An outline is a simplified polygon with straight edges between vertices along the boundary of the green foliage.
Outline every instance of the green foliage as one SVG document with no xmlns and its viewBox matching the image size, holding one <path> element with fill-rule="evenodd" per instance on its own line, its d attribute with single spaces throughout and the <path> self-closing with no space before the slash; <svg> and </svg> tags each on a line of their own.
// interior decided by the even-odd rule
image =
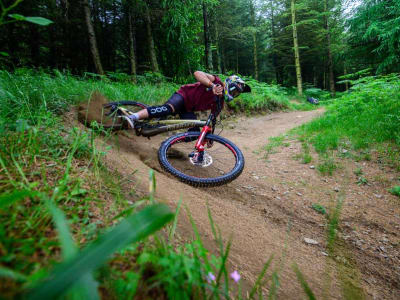
<svg viewBox="0 0 400 300">
<path fill-rule="evenodd" d="M 400 186 L 395 186 L 389 191 L 394 195 L 400 197 Z"/>
<path fill-rule="evenodd" d="M 120 100 L 131 99 L 150 104 L 159 103 L 167 100 L 173 92 L 177 89 L 177 85 L 170 83 L 163 83 L 156 88 L 144 79 L 142 84 L 138 85 L 134 85 L 130 82 L 124 80 L 112 83 L 106 80 L 98 80 L 91 78 L 85 80 L 71 75 L 67 73 L 62 73 L 56 70 L 51 73 L 43 71 L 36 71 L 28 69 L 19 69 L 12 73 L 5 71 L 0 71 L 0 128 L 13 126 L 18 119 L 27 120 L 32 124 L 36 124 L 45 116 L 50 112 L 58 114 L 62 113 L 68 110 L 70 104 L 75 104 L 87 98 L 93 90 L 98 90 L 111 100 Z"/>
<path fill-rule="evenodd" d="M 331 99 L 331 96 L 329 92 L 318 88 L 313 87 L 305 90 L 304 92 L 307 97 L 312 97 L 317 99 L 320 101 L 328 100 Z"/>
<path fill-rule="evenodd" d="M 42 17 L 26 17 L 20 14 L 8 14 L 8 12 L 12 10 L 18 6 L 23 0 L 16 0 L 7 7 L 3 5 L 2 0 L 0 0 L 0 6 L 1 10 L 0 17 L 0 26 L 9 23 L 11 23 L 19 21 L 24 21 L 38 25 L 43 26 L 47 26 L 54 22 Z M 4 18 L 7 16 L 14 20 L 10 21 L 11 20 L 4 21 Z"/>
<path fill-rule="evenodd" d="M 273 153 L 276 153 L 276 148 L 283 146 L 288 147 L 290 144 L 286 142 L 285 141 L 287 137 L 288 136 L 281 135 L 283 136 L 273 137 L 269 138 L 269 143 L 265 146 L 263 147 L 263 151 L 265 151 L 264 156 L 265 160 L 269 155 Z"/>
<path fill-rule="evenodd" d="M 360 55 L 365 55 L 371 59 L 374 63 L 378 62 L 377 72 L 381 73 L 396 72 L 400 71 L 399 67 L 400 57 L 399 43 L 400 37 L 400 21 L 399 17 L 400 11 L 400 5 L 399 1 L 393 0 L 368 0 L 361 3 L 355 14 L 349 22 L 350 28 L 350 45 L 354 48 L 353 53 Z"/>
<path fill-rule="evenodd" d="M 9 17 L 14 19 L 17 21 L 24 21 L 32 23 L 37 25 L 46 26 L 50 25 L 53 22 L 45 18 L 39 17 L 26 17 L 19 14 L 10 14 Z"/>
<path fill-rule="evenodd" d="M 71 286 L 80 280 L 84 279 L 86 275 L 105 262 L 114 252 L 130 243 L 138 242 L 163 227 L 173 216 L 165 205 L 157 204 L 159 205 L 150 206 L 135 214 L 125 219 L 111 230 L 102 236 L 95 242 L 89 245 L 79 252 L 74 253 L 68 257 L 50 273 L 48 279 L 38 285 L 27 294 L 30 299 L 43 299 L 43 297 L 53 298 L 61 295 Z"/>
<path fill-rule="evenodd" d="M 365 149 L 363 153 L 374 145 L 381 143 L 385 143 L 391 145 L 397 150 L 400 145 L 400 103 L 400 78 L 396 75 L 392 75 L 381 77 L 366 77 L 351 81 L 354 85 L 351 93 L 346 94 L 339 98 L 330 105 L 325 115 L 303 126 L 296 131 L 309 141 L 320 154 L 327 153 L 328 150 L 337 150 L 340 144 L 345 144 L 346 149 L 360 150 Z"/>
<path fill-rule="evenodd" d="M 330 211 L 328 219 L 328 250 L 332 253 L 333 253 L 335 240 L 336 240 L 338 228 L 343 201 L 340 197 L 336 202 L 336 206 Z"/>
<path fill-rule="evenodd" d="M 173 0 L 162 0 L 160 3 L 165 12 L 161 21 L 161 29 L 163 39 L 159 42 L 163 48 L 162 62 L 170 67 L 164 73 L 179 80 L 188 75 L 188 70 L 195 70 L 201 67 L 200 61 L 204 52 L 203 45 L 199 44 L 198 37 L 202 32 L 203 27 L 201 6 L 202 1 L 197 0 L 193 1 Z"/>
<path fill-rule="evenodd" d="M 322 162 L 317 165 L 317 168 L 320 173 L 324 175 L 333 175 L 333 173 L 338 167 L 334 159 L 326 155 L 322 157 Z"/>
<path fill-rule="evenodd" d="M 312 160 L 312 155 L 311 157 L 309 146 L 307 142 L 303 142 L 302 145 L 302 153 L 301 155 L 302 159 L 302 163 L 307 164 L 311 162 Z"/>
<path fill-rule="evenodd" d="M 327 213 L 326 208 L 322 205 L 318 203 L 313 203 L 311 207 L 317 212 L 323 215 L 326 215 Z"/>
<path fill-rule="evenodd" d="M 242 94 L 232 102 L 228 103 L 228 106 L 235 111 L 243 111 L 248 113 L 255 112 L 259 112 L 278 111 L 287 109 L 300 110 L 308 110 L 315 109 L 315 107 L 303 100 L 299 103 L 295 103 L 290 101 L 293 96 L 289 89 L 275 84 L 268 84 L 258 81 L 257 81 L 250 77 L 246 77 L 242 76 L 246 82 L 251 86 L 252 92 L 247 94 L 247 93 Z M 222 81 L 226 78 L 222 75 L 219 75 Z"/>
<path fill-rule="evenodd" d="M 77 103 L 93 89 L 98 89 L 112 99 L 120 100 L 121 96 L 134 95 L 140 97 L 154 90 L 154 86 L 147 83 L 135 86 L 116 75 L 115 82 L 93 79 L 86 80 L 56 71 L 52 74 L 21 69 L 14 73 L 0 72 L 0 96 L 2 128 L 0 132 L 0 167 L 3 171 L 0 188 L 0 237 L 2 244 L 0 251 L 0 275 L 2 282 L 0 293 L 11 298 L 23 293 L 30 299 L 54 298 L 58 296 L 76 299 L 99 299 L 99 289 L 112 297 L 130 299 L 137 295 L 163 295 L 186 298 L 204 297 L 218 299 L 235 294 L 241 299 L 240 283 L 231 285 L 227 263 L 231 242 L 224 243 L 220 231 L 209 214 L 213 234 L 219 249 L 219 255 L 211 255 L 204 245 L 192 219 L 195 240 L 177 247 L 173 239 L 182 200 L 178 205 L 174 221 L 167 235 L 153 235 L 150 240 L 144 238 L 163 226 L 173 216 L 164 205 L 156 204 L 154 172 L 150 173 L 150 189 L 149 196 L 133 204 L 126 200 L 119 178 L 102 167 L 102 152 L 96 148 L 95 140 L 98 134 L 105 134 L 97 130 L 82 131 L 76 128 L 66 128 L 58 114 L 68 110 L 70 105 Z M 251 296 L 262 296 L 261 287 L 266 285 L 267 272 L 272 261 L 272 256 L 266 263 L 251 290 Z M 177 86 L 163 82 L 157 85 L 159 98 Z M 276 290 L 279 284 L 277 275 L 273 275 L 272 288 Z M 135 214 L 136 209 L 150 203 L 155 204 Z M 104 203 L 104 195 L 112 196 L 111 204 Z M 93 206 L 100 210 L 100 218 L 93 213 Z"/>
<path fill-rule="evenodd" d="M 293 265 L 293 270 L 294 270 L 299 281 L 306 295 L 309 300 L 315 300 L 316 298 L 314 294 L 308 284 L 300 270 L 296 264 Z"/>
<path fill-rule="evenodd" d="M 368 179 L 363 176 L 359 176 L 358 181 L 357 179 L 357 184 L 360 185 L 367 185 L 368 183 Z"/>
<path fill-rule="evenodd" d="M 363 170 L 361 168 L 357 168 L 354 172 L 355 175 L 357 176 L 361 176 L 363 174 Z"/>
</svg>

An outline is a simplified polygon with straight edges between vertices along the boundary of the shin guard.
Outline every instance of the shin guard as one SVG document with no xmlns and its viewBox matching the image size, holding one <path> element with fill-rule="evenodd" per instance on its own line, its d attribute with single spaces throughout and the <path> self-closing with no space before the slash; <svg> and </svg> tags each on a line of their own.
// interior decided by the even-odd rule
<svg viewBox="0 0 400 300">
<path fill-rule="evenodd" d="M 147 108 L 148 113 L 150 118 L 163 118 L 168 116 L 172 114 L 173 112 L 173 111 L 170 105 L 166 104 L 165 105 L 157 106 L 152 106 Z"/>
</svg>

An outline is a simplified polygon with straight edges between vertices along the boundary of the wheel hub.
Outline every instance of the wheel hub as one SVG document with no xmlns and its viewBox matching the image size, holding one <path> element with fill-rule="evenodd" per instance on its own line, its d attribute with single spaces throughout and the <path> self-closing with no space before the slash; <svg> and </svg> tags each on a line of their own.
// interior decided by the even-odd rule
<svg viewBox="0 0 400 300">
<path fill-rule="evenodd" d="M 203 152 L 203 157 L 202 161 L 199 161 L 199 157 L 200 153 L 197 152 L 190 156 L 189 157 L 190 162 L 194 165 L 203 167 L 204 168 L 210 166 L 213 162 L 213 160 L 210 154 L 206 151 Z"/>
</svg>

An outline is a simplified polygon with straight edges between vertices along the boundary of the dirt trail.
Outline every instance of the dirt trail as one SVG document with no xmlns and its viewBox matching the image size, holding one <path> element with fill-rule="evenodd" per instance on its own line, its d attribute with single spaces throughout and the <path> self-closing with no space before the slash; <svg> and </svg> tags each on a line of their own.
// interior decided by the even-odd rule
<svg viewBox="0 0 400 300">
<path fill-rule="evenodd" d="M 230 269 L 239 271 L 247 287 L 253 283 L 268 258 L 273 254 L 274 259 L 268 273 L 278 272 L 280 286 L 278 292 L 278 299 L 294 299 L 305 298 L 292 267 L 293 263 L 297 264 L 318 298 L 344 298 L 346 286 L 360 286 L 360 294 L 367 298 L 396 299 L 399 294 L 399 238 L 397 225 L 400 220 L 399 208 L 391 202 L 395 198 L 382 189 L 378 185 L 362 190 L 351 179 L 352 171 L 345 166 L 338 176 L 325 178 L 318 174 L 316 170 L 293 159 L 294 155 L 299 153 L 301 146 L 293 140 L 289 146 L 272 155 L 266 160 L 257 152 L 268 143 L 268 138 L 282 134 L 320 115 L 322 110 L 305 112 L 283 112 L 252 118 L 241 118 L 225 127 L 222 135 L 232 141 L 242 149 L 246 162 L 245 169 L 240 177 L 228 185 L 209 189 L 193 188 L 162 172 L 157 159 L 157 149 L 166 136 L 158 136 L 149 140 L 124 132 L 111 142 L 117 145 L 106 155 L 106 162 L 109 168 L 117 170 L 125 176 L 131 178 L 138 194 L 147 195 L 149 166 L 156 170 L 157 188 L 157 197 L 174 208 L 181 197 L 193 217 L 206 244 L 212 251 L 216 251 L 207 214 L 207 204 L 226 241 L 232 236 L 232 244 L 229 261 Z M 320 203 L 329 208 L 334 206 L 339 197 L 345 198 L 342 217 L 349 228 L 344 248 L 335 259 L 327 258 L 326 218 L 310 208 L 313 203 Z M 371 211 L 371 218 L 375 218 L 374 226 L 368 227 L 368 215 L 363 214 L 363 228 L 358 217 L 360 206 L 353 210 L 351 204 L 358 193 L 366 193 L 365 198 L 372 199 L 362 207 L 380 207 L 381 218 L 376 218 L 376 209 Z M 371 231 L 364 235 L 379 238 L 384 235 L 387 242 L 384 246 L 386 258 L 375 251 L 377 246 L 371 246 L 371 252 L 365 246 L 375 241 L 363 236 L 362 229 Z M 186 215 L 182 213 L 177 231 L 184 240 L 193 234 Z M 352 244 L 352 229 L 363 242 L 361 250 Z M 305 244 L 304 237 L 318 241 L 318 245 Z M 379 194 L 381 198 L 374 197 L 375 193 Z M 363 166 L 366 173 L 369 166 Z M 359 256 L 366 256 L 365 261 Z M 265 286 L 270 287 L 271 281 Z"/>
</svg>

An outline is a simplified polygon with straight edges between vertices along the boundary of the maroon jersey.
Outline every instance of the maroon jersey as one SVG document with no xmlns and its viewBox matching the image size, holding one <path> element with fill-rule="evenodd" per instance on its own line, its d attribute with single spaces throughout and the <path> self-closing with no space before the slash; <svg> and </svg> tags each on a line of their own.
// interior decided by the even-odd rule
<svg viewBox="0 0 400 300">
<path fill-rule="evenodd" d="M 215 101 L 215 96 L 212 91 L 212 89 L 208 88 L 199 82 L 196 83 L 184 85 L 179 89 L 177 93 L 181 95 L 184 99 L 185 107 L 188 112 L 211 110 L 214 114 L 217 109 L 217 105 Z M 219 77 L 215 76 L 214 84 L 218 84 L 222 86 L 223 85 Z M 224 102 L 222 99 L 221 104 L 221 109 L 223 108 Z"/>
</svg>

